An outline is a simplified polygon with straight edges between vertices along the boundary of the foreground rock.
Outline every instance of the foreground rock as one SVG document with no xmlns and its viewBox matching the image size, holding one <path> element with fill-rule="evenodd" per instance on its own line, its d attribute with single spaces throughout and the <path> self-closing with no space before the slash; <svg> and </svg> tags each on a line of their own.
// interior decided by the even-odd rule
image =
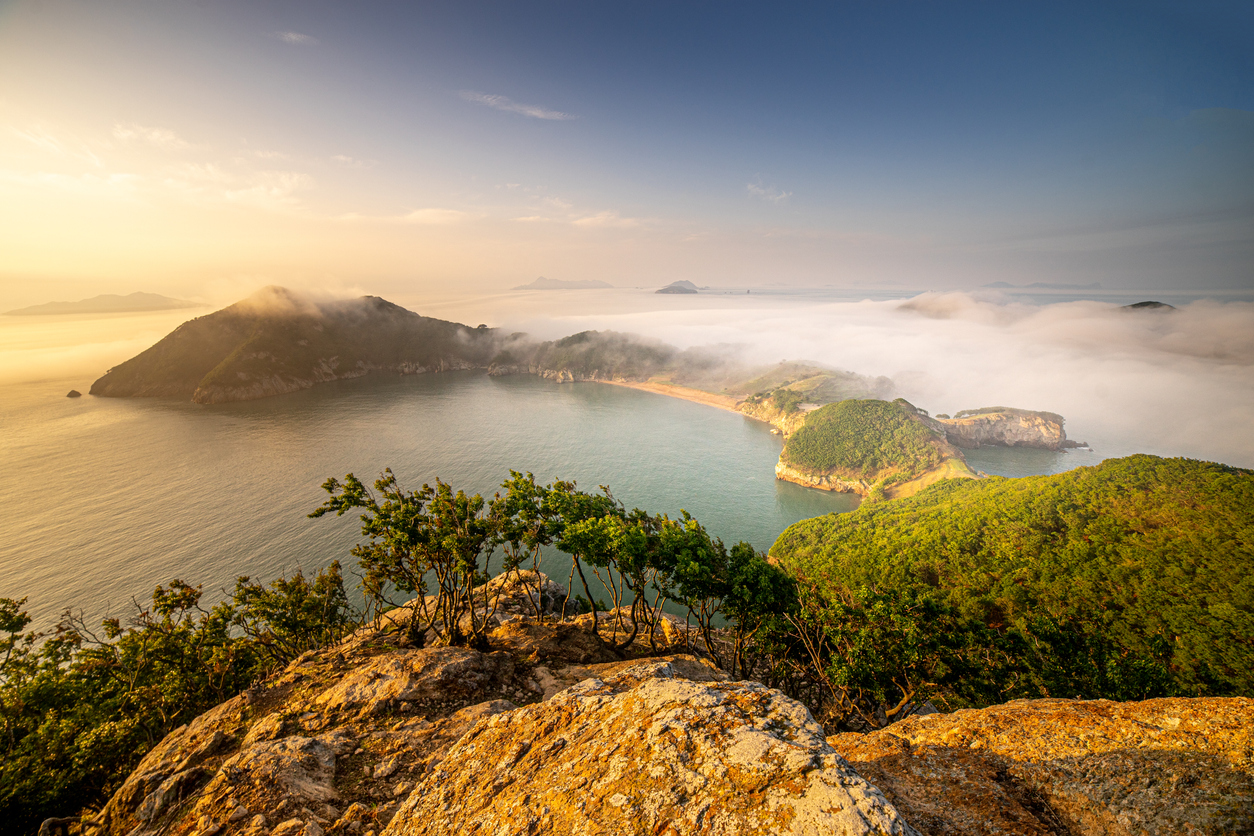
<svg viewBox="0 0 1254 836">
<path fill-rule="evenodd" d="M 552 610 L 566 592 L 543 575 L 522 574 L 494 582 L 492 589 L 502 593 L 490 638 L 492 653 L 452 647 L 413 648 L 402 625 L 385 620 L 363 629 L 339 646 L 303 655 L 262 684 L 214 708 L 168 735 L 144 758 L 96 819 L 100 836 L 268 834 L 309 836 L 380 833 L 417 782 L 440 766 L 448 749 L 482 718 L 544 700 L 590 677 L 609 677 L 635 662 L 610 651 L 577 623 L 541 621 L 524 614 L 531 609 Z M 660 629 L 656 641 L 675 674 L 701 680 L 720 676 L 711 666 L 690 655 L 676 655 Z"/>
<path fill-rule="evenodd" d="M 682 678 L 669 662 L 636 664 L 605 680 L 590 679 L 537 706 L 498 715 L 478 724 L 447 753 L 445 766 L 425 777 L 393 819 L 384 836 L 427 836 L 431 834 L 636 833 L 701 834 L 915 834 L 879 791 L 858 776 L 823 739 L 823 731 L 804 707 L 774 690 L 753 682 L 698 682 Z"/>
<path fill-rule="evenodd" d="M 1131 702 L 1047 700 L 1019 701 L 985 709 L 913 718 L 868 735 L 842 734 L 827 739 L 866 779 L 877 785 L 912 824 L 925 834 L 983 834 L 1153 836 L 1172 834 L 1254 834 L 1254 699 L 1201 698 Z"/>
</svg>

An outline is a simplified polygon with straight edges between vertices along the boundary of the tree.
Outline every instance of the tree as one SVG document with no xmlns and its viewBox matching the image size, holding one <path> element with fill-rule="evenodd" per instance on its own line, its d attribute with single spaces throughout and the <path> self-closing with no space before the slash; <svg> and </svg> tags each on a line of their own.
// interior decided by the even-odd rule
<svg viewBox="0 0 1254 836">
<path fill-rule="evenodd" d="M 470 496 L 437 479 L 435 487 L 425 484 L 417 491 L 404 491 L 389 468 L 375 483 L 378 498 L 350 473 L 342 483 L 332 477 L 322 485 L 331 497 L 308 516 L 316 518 L 333 511 L 339 516 L 351 509 L 362 509 L 362 533 L 371 539 L 353 550 L 365 572 L 362 584 L 377 606 L 385 603 L 389 587 L 417 595 L 411 609 L 411 636 L 418 641 L 431 628 L 445 644 L 487 647 L 486 630 L 496 606 L 485 589 L 482 610 L 476 607 L 475 588 L 490 577 L 489 564 L 494 548 L 494 527 L 480 495 Z M 428 575 L 435 581 L 435 601 L 428 601 Z"/>
</svg>

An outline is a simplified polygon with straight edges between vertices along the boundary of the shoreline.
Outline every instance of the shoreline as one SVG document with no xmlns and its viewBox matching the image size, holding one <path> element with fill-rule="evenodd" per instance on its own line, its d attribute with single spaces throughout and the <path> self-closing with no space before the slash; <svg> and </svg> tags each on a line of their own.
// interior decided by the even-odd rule
<svg viewBox="0 0 1254 836">
<path fill-rule="evenodd" d="M 594 382 L 630 388 L 685 400 L 725 410 L 747 418 L 754 418 L 736 409 L 737 401 L 729 396 L 720 395 L 686 387 L 662 383 L 598 380 Z"/>
</svg>

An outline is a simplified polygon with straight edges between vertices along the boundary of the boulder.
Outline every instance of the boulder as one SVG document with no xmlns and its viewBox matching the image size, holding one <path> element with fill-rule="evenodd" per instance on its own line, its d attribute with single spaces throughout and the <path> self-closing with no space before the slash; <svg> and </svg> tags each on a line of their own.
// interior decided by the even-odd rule
<svg viewBox="0 0 1254 836">
<path fill-rule="evenodd" d="M 1073 834 L 1077 836 L 1150 836 L 1254 833 L 1254 699 L 1196 698 L 1130 702 L 1050 700 L 1021 700 L 994 707 L 911 718 L 870 734 L 840 734 L 827 739 L 864 777 L 880 788 L 902 814 L 923 833 L 992 836 L 996 834 Z"/>
<path fill-rule="evenodd" d="M 823 738 L 823 729 L 802 705 L 763 685 L 749 682 L 696 682 L 681 678 L 669 662 L 645 662 L 627 667 L 606 679 L 589 679 L 541 704 L 499 714 L 477 724 L 447 752 L 443 767 L 425 777 L 392 819 L 383 836 L 418 836 L 422 834 L 649 833 L 747 834 L 808 833 L 855 834 L 915 834 L 881 793 L 856 774 Z"/>
</svg>

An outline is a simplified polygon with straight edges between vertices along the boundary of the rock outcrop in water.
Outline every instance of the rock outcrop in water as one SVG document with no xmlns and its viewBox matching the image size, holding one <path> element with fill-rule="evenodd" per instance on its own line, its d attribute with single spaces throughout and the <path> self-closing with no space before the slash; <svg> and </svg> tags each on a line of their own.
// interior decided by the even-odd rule
<svg viewBox="0 0 1254 836">
<path fill-rule="evenodd" d="M 937 419 L 950 442 L 959 448 L 977 448 L 985 446 L 1022 447 L 1057 450 L 1084 445 L 1068 441 L 1064 428 L 1065 418 L 1054 413 L 1024 410 L 1005 407 L 990 407 L 985 409 L 960 411 L 953 419 Z"/>
<path fill-rule="evenodd" d="M 802 705 L 756 682 L 738 682 L 686 651 L 683 627 L 657 634 L 660 657 L 620 660 L 577 622 L 538 621 L 526 615 L 528 590 L 557 591 L 551 581 L 533 578 L 510 586 L 511 602 L 490 637 L 494 650 L 408 647 L 401 631 L 367 626 L 341 645 L 304 655 L 263 683 L 172 732 L 147 755 L 94 821 L 101 836 L 416 836 L 422 834 L 702 833 L 979 834 L 1185 834 L 1250 832 L 1254 701 L 1239 699 L 1152 700 L 1141 703 L 1022 701 L 988 709 L 912 718 L 868 735 L 844 734 L 828 738 Z"/>
</svg>

